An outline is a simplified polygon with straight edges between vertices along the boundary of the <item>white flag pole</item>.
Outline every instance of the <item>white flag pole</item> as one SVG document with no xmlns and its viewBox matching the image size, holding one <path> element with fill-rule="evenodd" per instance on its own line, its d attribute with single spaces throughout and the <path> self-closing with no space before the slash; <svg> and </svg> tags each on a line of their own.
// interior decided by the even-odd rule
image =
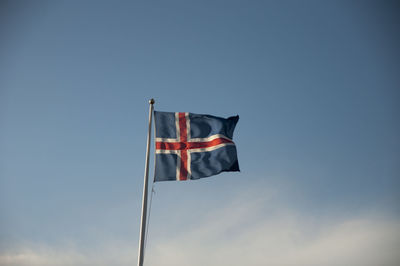
<svg viewBox="0 0 400 266">
<path fill-rule="evenodd" d="M 143 266 L 144 258 L 144 251 L 145 235 L 146 229 L 147 207 L 148 183 L 149 161 L 151 137 L 151 130 L 153 110 L 153 104 L 155 103 L 154 99 L 150 99 L 149 102 L 150 105 L 149 110 L 149 121 L 147 141 L 146 159 L 145 163 L 144 184 L 143 188 L 142 211 L 141 219 L 140 234 L 139 246 L 138 255 L 138 266 Z"/>
</svg>

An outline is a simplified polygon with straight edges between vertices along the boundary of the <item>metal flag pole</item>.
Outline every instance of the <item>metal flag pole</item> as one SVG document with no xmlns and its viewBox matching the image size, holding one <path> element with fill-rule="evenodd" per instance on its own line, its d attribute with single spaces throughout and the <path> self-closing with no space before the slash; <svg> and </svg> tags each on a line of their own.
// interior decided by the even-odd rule
<svg viewBox="0 0 400 266">
<path fill-rule="evenodd" d="M 151 139 L 151 130 L 153 110 L 153 104 L 155 103 L 154 99 L 150 99 L 149 102 L 150 105 L 149 110 L 149 121 L 147 141 L 146 159 L 145 163 L 144 184 L 143 188 L 142 211 L 141 219 L 140 234 L 139 246 L 138 255 L 138 266 L 143 266 L 144 258 L 144 252 L 145 236 L 146 228 L 147 208 L 148 186 L 149 159 L 150 152 L 149 154 Z"/>
</svg>

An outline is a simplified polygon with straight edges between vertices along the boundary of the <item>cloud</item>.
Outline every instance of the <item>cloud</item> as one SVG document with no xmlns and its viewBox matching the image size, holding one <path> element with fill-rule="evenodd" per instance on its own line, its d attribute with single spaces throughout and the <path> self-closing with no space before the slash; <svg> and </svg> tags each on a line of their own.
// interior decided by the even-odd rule
<svg viewBox="0 0 400 266">
<path fill-rule="evenodd" d="M 215 213 L 189 230 L 157 243 L 149 252 L 148 265 L 228 265 L 232 266 L 247 265 L 352 265 L 400 265 L 400 257 L 398 250 L 400 243 L 400 225 L 399 221 L 381 219 L 375 216 L 365 216 L 342 219 L 330 218 L 330 221 L 324 221 L 296 214 L 294 211 L 273 213 L 269 216 L 259 214 L 263 210 L 262 201 L 256 204 L 233 205 L 221 212 Z"/>
<path fill-rule="evenodd" d="M 265 205 L 272 206 L 271 199 L 257 199 L 233 202 L 225 206 L 218 206 L 201 219 L 185 218 L 186 226 L 161 228 L 166 234 L 160 235 L 150 234 L 145 261 L 146 266 L 166 265 L 183 266 L 225 265 L 234 266 L 252 265 L 256 266 L 263 265 L 322 265 L 326 266 L 335 265 L 375 265 L 390 266 L 400 265 L 400 256 L 398 252 L 400 244 L 400 221 L 395 219 L 383 219 L 376 214 L 356 215 L 343 218 L 336 217 L 322 218 L 299 213 L 284 206 L 278 206 L 276 201 L 273 208 L 267 209 Z M 0 266 L 6 266 L 73 266 L 100 266 L 104 265 L 113 266 L 136 265 L 137 246 L 131 241 L 125 243 L 105 240 L 106 245 L 97 245 L 83 249 L 77 246 L 47 246 L 43 244 L 24 245 L 11 251 L 0 252 Z"/>
<path fill-rule="evenodd" d="M 116 265 L 125 266 L 134 264 L 136 258 L 135 249 L 128 249 L 127 246 L 122 245 L 112 248 L 100 248 L 94 249 L 89 252 L 83 252 L 75 248 L 67 247 L 51 247 L 44 245 L 30 245 L 30 247 L 23 247 L 17 250 L 7 252 L 0 255 L 0 265 L 3 266 L 78 266 L 90 266 L 94 265 L 101 266 L 109 266 Z"/>
</svg>

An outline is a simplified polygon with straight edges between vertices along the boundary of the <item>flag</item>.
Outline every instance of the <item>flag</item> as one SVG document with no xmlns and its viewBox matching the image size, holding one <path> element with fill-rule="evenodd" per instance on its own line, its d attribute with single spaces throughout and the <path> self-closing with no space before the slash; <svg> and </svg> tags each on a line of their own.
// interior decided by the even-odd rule
<svg viewBox="0 0 400 266">
<path fill-rule="evenodd" d="M 224 171 L 239 171 L 239 167 L 237 157 L 236 147 L 232 139 L 234 130 L 240 116 L 230 117 L 226 119 L 220 117 L 182 112 L 164 112 L 154 111 L 156 143 L 155 146 L 156 155 L 155 166 L 155 181 L 182 180 L 198 179 L 218 174 Z"/>
</svg>

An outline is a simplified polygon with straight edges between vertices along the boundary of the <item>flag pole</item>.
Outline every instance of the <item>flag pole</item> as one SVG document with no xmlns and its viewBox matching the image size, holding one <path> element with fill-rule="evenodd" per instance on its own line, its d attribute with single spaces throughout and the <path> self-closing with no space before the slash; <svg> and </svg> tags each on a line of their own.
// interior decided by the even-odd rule
<svg viewBox="0 0 400 266">
<path fill-rule="evenodd" d="M 154 99 L 150 99 L 149 102 L 150 107 L 149 108 L 149 122 L 147 140 L 146 159 L 145 163 L 144 184 L 143 188 L 142 209 L 141 219 L 140 234 L 139 246 L 138 255 L 138 266 L 143 266 L 144 258 L 144 250 L 145 236 L 146 228 L 147 208 L 148 182 L 149 162 L 149 158 L 150 152 L 149 154 L 151 139 L 151 130 L 153 110 L 153 104 L 155 103 Z"/>
</svg>

